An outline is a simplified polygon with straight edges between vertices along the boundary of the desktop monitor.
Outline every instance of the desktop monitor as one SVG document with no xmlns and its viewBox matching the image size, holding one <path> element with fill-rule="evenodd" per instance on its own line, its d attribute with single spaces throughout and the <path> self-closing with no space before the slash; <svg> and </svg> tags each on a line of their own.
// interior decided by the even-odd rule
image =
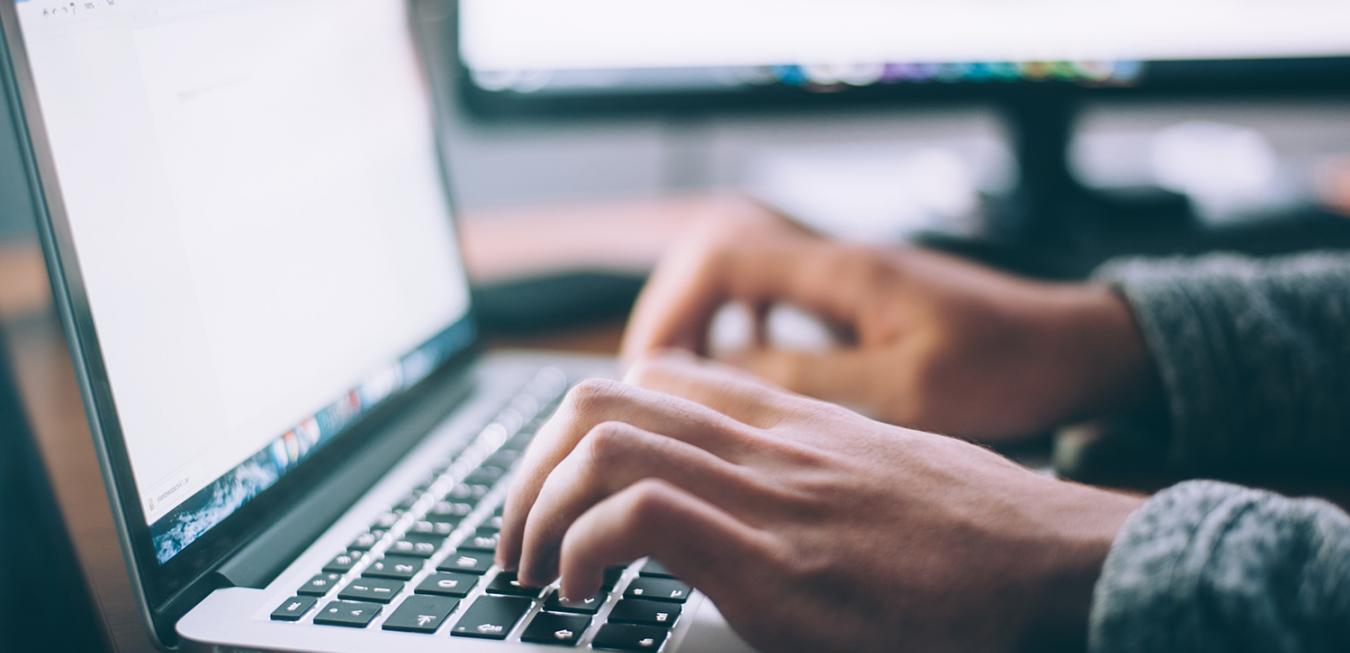
<svg viewBox="0 0 1350 653">
<path fill-rule="evenodd" d="M 951 0 L 696 0 L 636 2 L 629 0 L 459 0 L 457 43 L 468 104 L 488 114 L 583 107 L 587 110 L 622 107 L 675 108 L 698 104 L 711 108 L 760 99 L 836 103 L 853 100 L 1010 96 L 1033 85 L 1087 92 L 1286 90 L 1350 86 L 1350 4 L 1333 0 L 1140 0 L 1128 3 L 1090 3 L 1073 0 Z"/>
<path fill-rule="evenodd" d="M 734 110 L 835 110 L 850 106 L 905 106 L 924 102 L 983 101 L 996 105 L 1008 125 L 1019 184 L 988 211 L 988 231 L 1022 249 L 1050 247 L 1055 258 L 1088 242 L 1096 249 L 1047 274 L 1075 277 L 1122 248 L 1115 225 L 1172 225 L 1150 233 L 1152 250 L 1167 251 L 1195 235 L 1186 198 L 1165 192 L 1109 197 L 1076 181 L 1069 162 L 1075 108 L 1081 99 L 1251 95 L 1342 95 L 1350 90 L 1350 3 L 1337 0 L 1136 0 L 1125 4 L 1073 0 L 664 0 L 459 0 L 457 19 L 459 86 L 463 103 L 480 119 L 552 119 L 634 112 L 648 115 L 713 113 Z M 1098 215 L 1105 231 L 1082 239 L 1088 215 Z M 1040 250 L 1024 258 L 1047 260 Z"/>
</svg>

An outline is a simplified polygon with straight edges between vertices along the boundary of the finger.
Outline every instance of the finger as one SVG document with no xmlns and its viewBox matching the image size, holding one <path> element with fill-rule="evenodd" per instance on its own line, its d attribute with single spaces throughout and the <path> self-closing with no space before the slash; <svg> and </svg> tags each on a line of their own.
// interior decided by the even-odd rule
<svg viewBox="0 0 1350 653">
<path fill-rule="evenodd" d="M 525 454 L 507 497 L 496 562 L 506 568 L 513 568 L 518 561 L 525 519 L 544 481 L 583 436 L 598 424 L 615 421 L 623 422 L 690 443 L 734 462 L 754 449 L 751 427 L 728 416 L 688 400 L 612 381 L 590 380 L 579 384 L 571 390 L 553 417 L 541 428 Z"/>
<path fill-rule="evenodd" d="M 649 555 L 658 559 L 677 576 L 698 588 L 719 604 L 734 597 L 746 601 L 755 601 L 754 588 L 762 584 L 753 582 L 756 562 L 771 558 L 772 544 L 768 537 L 706 501 L 663 481 L 647 480 L 635 484 L 597 504 L 574 522 L 564 537 L 561 556 L 562 594 L 573 597 L 592 596 L 599 590 L 604 567 Z"/>
<path fill-rule="evenodd" d="M 752 426 L 767 428 L 781 421 L 782 417 L 793 409 L 793 405 L 780 390 L 742 369 L 709 361 L 678 350 L 665 350 L 639 358 L 629 369 L 624 382 L 644 388 L 683 398 L 706 406 Z"/>
<path fill-rule="evenodd" d="M 558 553 L 564 533 L 579 516 L 603 499 L 645 479 L 658 479 L 706 499 L 719 498 L 725 507 L 742 508 L 762 495 L 754 479 L 741 468 L 697 447 L 623 423 L 609 422 L 596 426 L 581 442 L 549 475 L 528 515 L 523 536 L 519 569 L 521 581 L 542 587 L 556 577 Z"/>
<path fill-rule="evenodd" d="M 822 400 L 874 411 L 882 407 L 884 389 L 876 381 L 877 376 L 874 370 L 876 352 L 867 352 L 857 349 L 842 349 L 825 352 L 812 352 L 778 349 L 762 349 L 741 352 L 725 357 L 722 361 L 753 374 L 758 378 L 785 389 Z"/>
<path fill-rule="evenodd" d="M 717 309 L 729 300 L 739 300 L 751 305 L 790 303 L 839 323 L 852 324 L 866 286 L 862 279 L 840 278 L 866 269 L 855 264 L 859 259 L 854 249 L 795 232 L 773 231 L 762 237 L 697 237 L 676 248 L 657 269 L 638 300 L 624 338 L 623 357 L 630 361 L 644 352 L 665 347 L 685 347 L 703 354 L 707 327 Z"/>
</svg>

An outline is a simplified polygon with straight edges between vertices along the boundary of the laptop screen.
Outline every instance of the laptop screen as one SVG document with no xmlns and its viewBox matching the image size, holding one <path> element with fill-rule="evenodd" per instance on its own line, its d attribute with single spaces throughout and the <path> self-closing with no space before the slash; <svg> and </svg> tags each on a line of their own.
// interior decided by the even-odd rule
<svg viewBox="0 0 1350 653">
<path fill-rule="evenodd" d="M 413 45 L 405 3 L 374 0 L 17 0 L 17 10 L 56 175 L 136 489 L 161 565 L 270 486 L 374 405 L 414 383 L 471 340 L 467 293 L 436 146 L 431 99 Z"/>
</svg>

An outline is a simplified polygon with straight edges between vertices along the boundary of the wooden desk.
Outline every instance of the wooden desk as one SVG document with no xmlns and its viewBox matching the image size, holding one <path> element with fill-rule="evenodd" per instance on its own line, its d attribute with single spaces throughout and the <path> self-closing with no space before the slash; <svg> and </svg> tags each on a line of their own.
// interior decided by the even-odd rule
<svg viewBox="0 0 1350 653">
<path fill-rule="evenodd" d="M 154 650 L 134 602 L 65 341 L 51 307 L 49 288 L 41 255 L 33 245 L 0 247 L 0 311 L 24 400 L 91 591 L 97 604 L 109 639 L 117 651 L 137 652 Z M 718 196 L 487 213 L 468 217 L 463 226 L 467 265 L 475 279 L 494 280 L 560 267 L 617 268 L 630 271 L 648 269 L 666 245 L 695 217 L 728 209 L 730 200 Z M 617 323 L 534 338 L 497 340 L 494 344 L 506 347 L 595 352 L 615 352 L 622 325 Z"/>
</svg>

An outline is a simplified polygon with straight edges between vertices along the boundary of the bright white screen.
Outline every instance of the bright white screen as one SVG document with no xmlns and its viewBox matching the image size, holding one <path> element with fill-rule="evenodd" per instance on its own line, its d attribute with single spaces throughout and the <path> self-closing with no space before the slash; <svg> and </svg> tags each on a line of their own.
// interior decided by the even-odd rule
<svg viewBox="0 0 1350 653">
<path fill-rule="evenodd" d="M 18 8 L 70 226 L 138 489 L 151 522 L 316 411 L 462 317 L 468 301 L 435 148 L 430 102 L 415 57 L 404 3 L 397 0 L 103 0 L 75 5 L 59 0 L 26 0 Z"/>
<path fill-rule="evenodd" d="M 1127 2 L 1056 0 L 461 0 L 461 52 L 470 67 L 479 70 L 545 70 L 707 67 L 845 63 L 1076 60 L 1148 60 L 1258 58 L 1350 55 L 1350 4 L 1341 0 L 1134 0 Z"/>
</svg>

